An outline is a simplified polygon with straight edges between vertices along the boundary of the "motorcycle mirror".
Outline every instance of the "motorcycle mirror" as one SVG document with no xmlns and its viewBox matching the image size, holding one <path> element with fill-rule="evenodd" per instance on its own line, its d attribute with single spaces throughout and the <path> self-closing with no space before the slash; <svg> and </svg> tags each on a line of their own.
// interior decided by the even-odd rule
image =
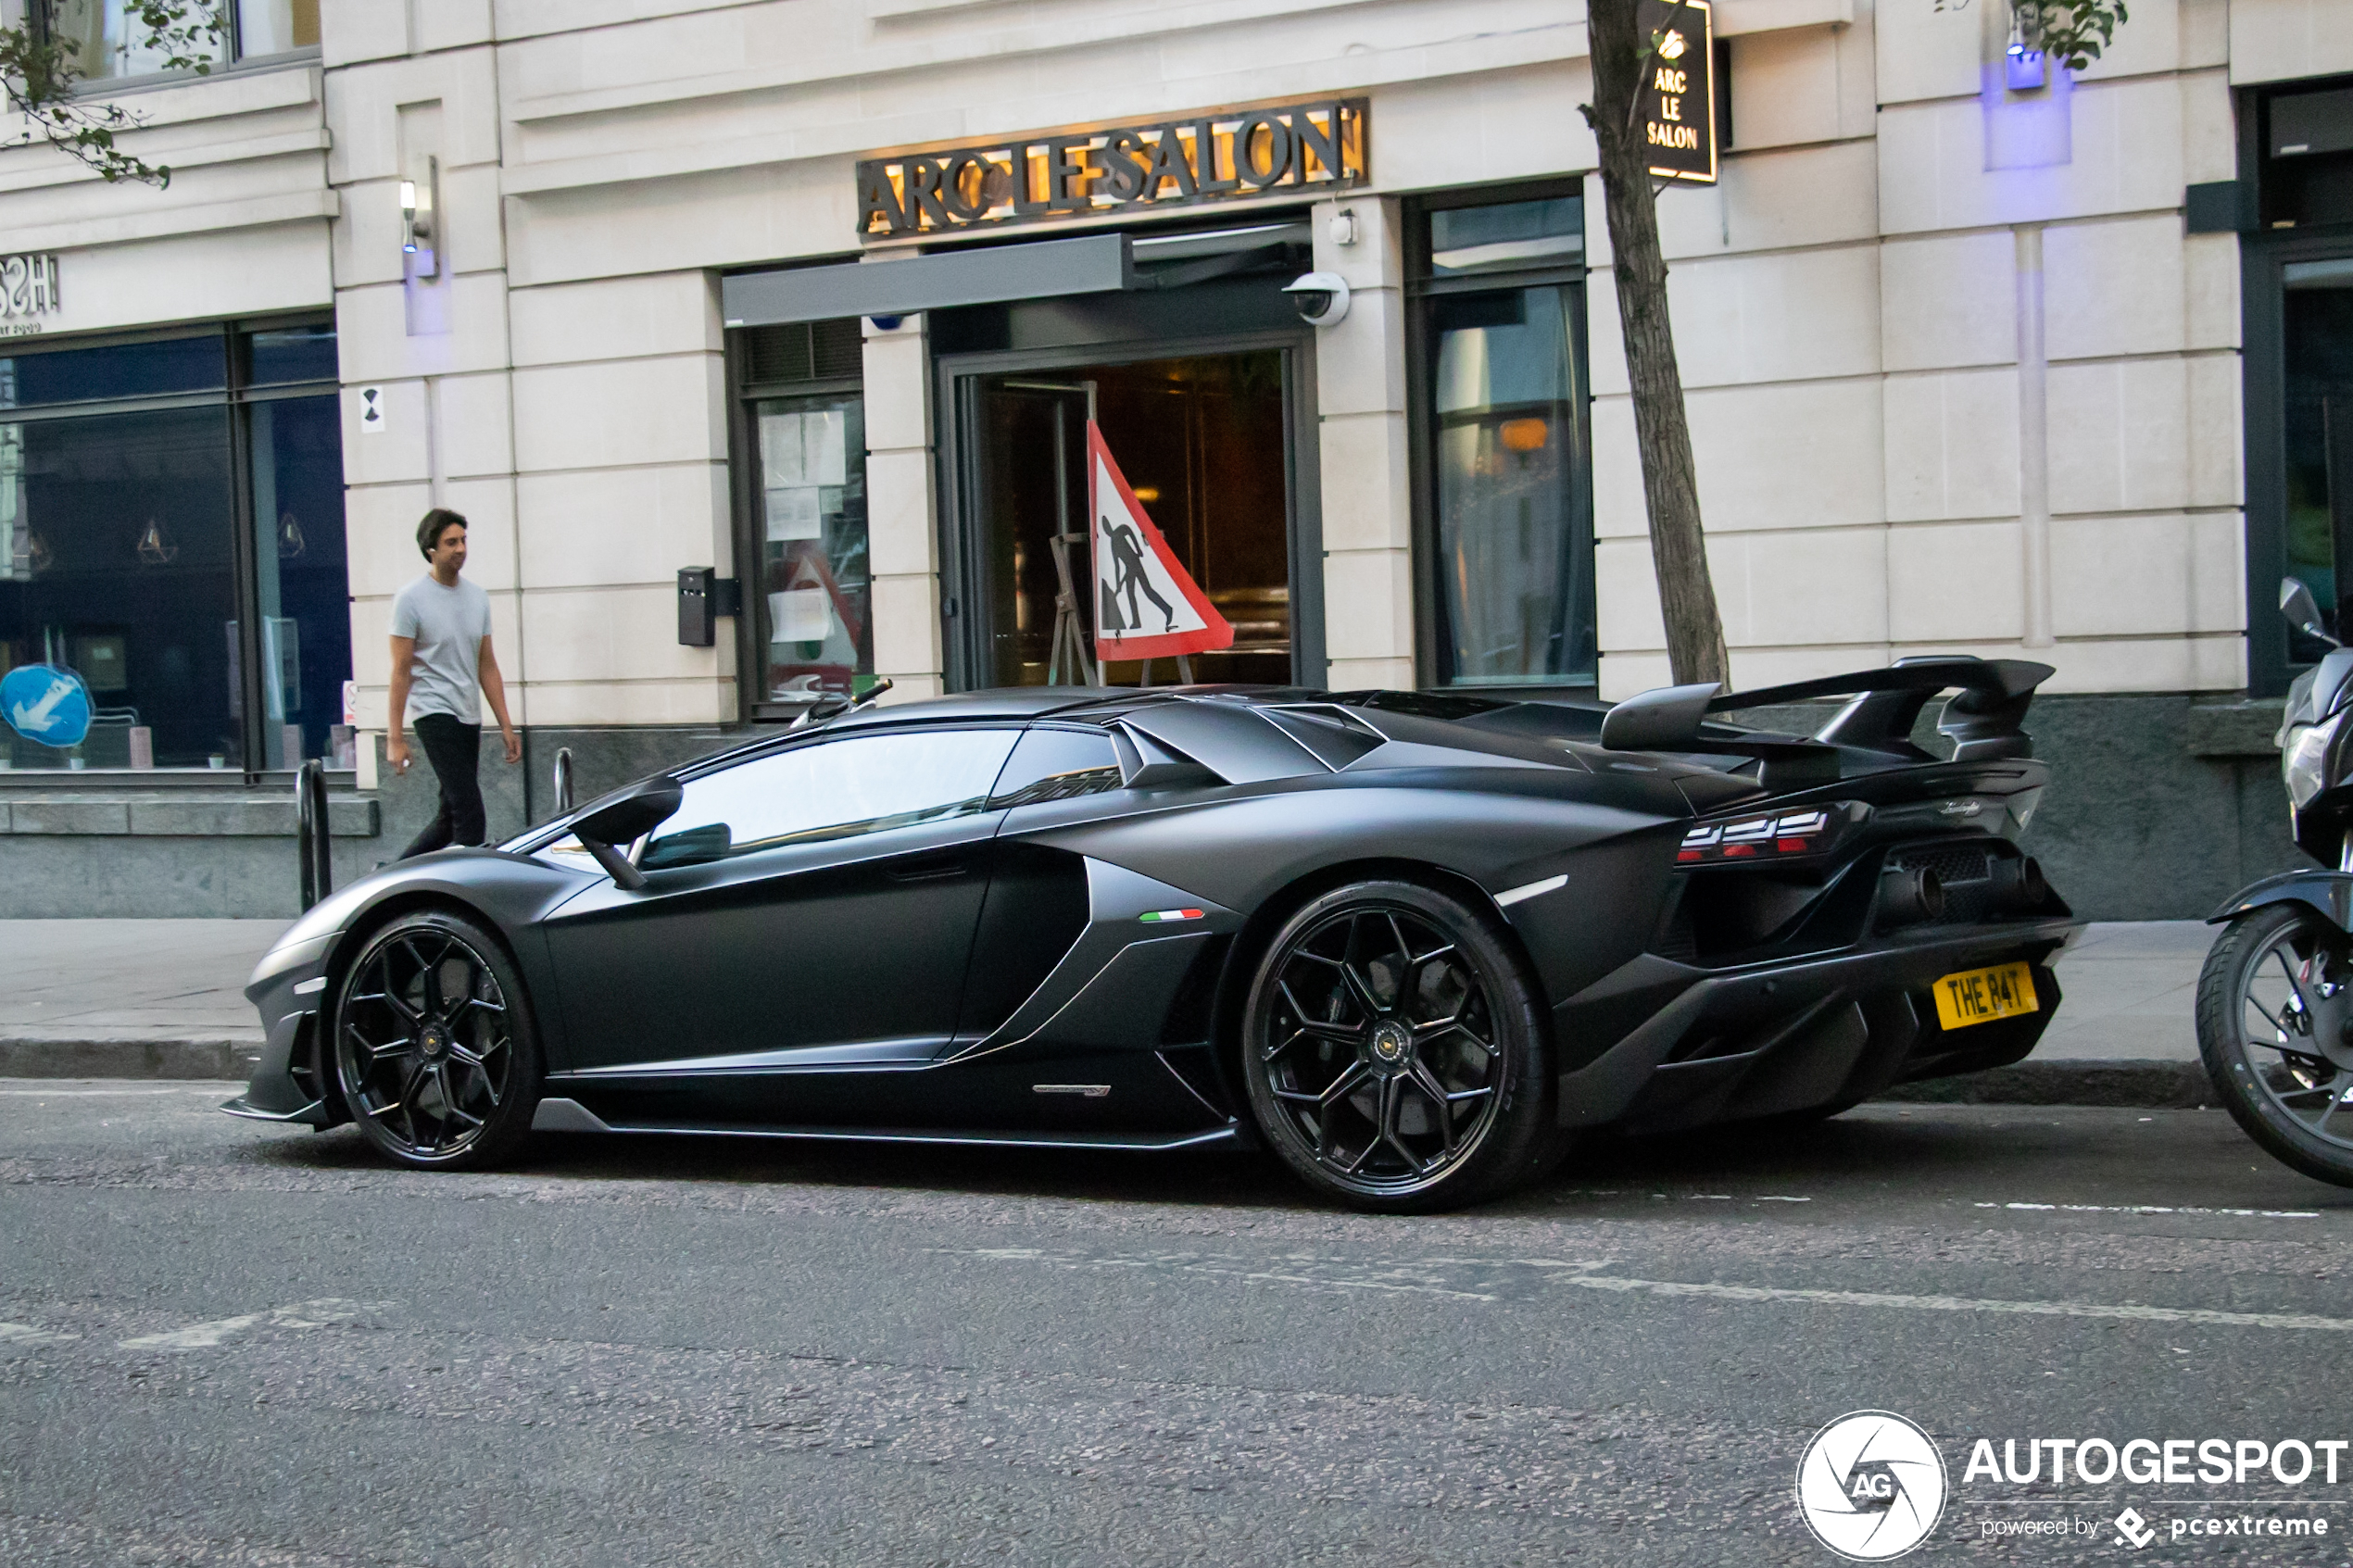
<svg viewBox="0 0 2353 1568">
<path fill-rule="evenodd" d="M 2299 630 L 2334 646 L 2343 646 L 2341 643 L 2322 627 L 2320 611 L 2309 587 L 2301 580 L 2292 577 L 2282 580 L 2279 607 L 2284 617 Z"/>
</svg>

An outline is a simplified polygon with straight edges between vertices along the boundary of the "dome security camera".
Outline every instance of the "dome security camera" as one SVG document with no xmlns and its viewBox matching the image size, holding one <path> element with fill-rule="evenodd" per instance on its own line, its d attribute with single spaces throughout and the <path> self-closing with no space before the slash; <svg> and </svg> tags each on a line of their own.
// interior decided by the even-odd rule
<svg viewBox="0 0 2353 1568">
<path fill-rule="evenodd" d="M 1319 328 L 1334 326 L 1347 315 L 1350 298 L 1349 285 L 1338 273 L 1312 272 L 1300 277 L 1286 286 L 1283 292 L 1292 296 L 1294 307 L 1302 320 Z"/>
</svg>

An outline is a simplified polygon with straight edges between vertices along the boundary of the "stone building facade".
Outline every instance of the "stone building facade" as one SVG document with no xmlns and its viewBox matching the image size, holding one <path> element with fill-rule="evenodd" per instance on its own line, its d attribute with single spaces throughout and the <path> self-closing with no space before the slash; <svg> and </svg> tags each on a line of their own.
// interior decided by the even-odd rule
<svg viewBox="0 0 2353 1568">
<path fill-rule="evenodd" d="M 1087 416 L 1240 639 L 1202 677 L 1614 699 L 1667 678 L 1592 143 L 1584 18 L 1575 0 L 318 0 L 209 78 L 109 83 L 149 124 L 126 144 L 176 169 L 168 189 L 105 186 L 45 150 L 0 154 L 0 251 L 55 260 L 61 305 L 7 322 L 17 378 L 54 395 L 0 401 L 31 444 L 0 516 L 18 546 L 0 599 L 6 663 L 120 658 L 126 684 L 93 696 L 158 750 L 150 768 L 18 743 L 0 791 L 7 913 L 263 913 L 291 909 L 290 764 L 350 744 L 333 779 L 339 876 L 391 855 L 429 809 L 421 780 L 381 773 L 390 598 L 417 571 L 412 526 L 434 504 L 464 512 L 528 759 L 492 777 L 495 834 L 547 813 L 558 747 L 591 789 L 789 717 L 812 691 L 893 683 L 887 700 L 1049 676 L 1057 535 L 1085 505 Z M 2003 0 L 1714 0 L 1719 180 L 1658 198 L 1713 570 L 1739 684 L 1754 686 L 1938 651 L 2034 658 L 2057 667 L 2033 727 L 2060 774 L 2035 831 L 2056 883 L 2095 916 L 2187 917 L 2289 857 L 2269 730 L 2303 646 L 2272 621 L 2271 583 L 2293 571 L 2334 602 L 2334 542 L 2353 521 L 2353 477 L 2329 489 L 2325 410 L 2353 411 L 2353 31 L 2339 0 L 2146 0 L 2080 79 L 2016 55 Z M 151 511 L 162 533 L 223 535 L 202 633 L 116 609 L 186 569 L 139 549 Z M 257 433 L 333 395 L 341 516 L 269 499 L 317 489 Z M 227 488 L 183 523 L 170 485 L 138 487 L 57 432 L 118 419 L 140 458 Z M 54 575 L 75 531 L 110 538 L 98 604 L 43 592 L 27 541 L 41 532 Z M 338 530 L 348 623 L 327 631 L 297 582 Z M 679 572 L 704 566 L 721 587 L 710 646 L 681 640 Z M 1316 272 L 1345 282 L 1346 310 L 1310 325 L 1283 286 Z M 1112 159 L 1193 161 L 1154 194 L 1120 203 Z M 204 387 L 149 364 L 202 332 L 227 367 Z M 221 425 L 210 468 L 144 424 L 167 415 Z M 333 369 L 258 370 L 332 332 Z M 200 689 L 212 729 L 179 735 L 162 714 Z M 321 712 L 330 663 L 351 711 Z"/>
</svg>

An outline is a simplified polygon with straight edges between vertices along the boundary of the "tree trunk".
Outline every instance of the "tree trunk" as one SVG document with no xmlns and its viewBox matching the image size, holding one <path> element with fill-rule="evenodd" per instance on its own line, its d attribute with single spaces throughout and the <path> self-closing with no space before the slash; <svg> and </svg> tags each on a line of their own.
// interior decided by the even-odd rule
<svg viewBox="0 0 2353 1568">
<path fill-rule="evenodd" d="M 1681 382 L 1673 342 L 1653 186 L 1635 108 L 1642 74 L 1650 63 L 1648 38 L 1638 29 L 1638 0 L 1587 0 L 1594 103 L 1584 111 L 1597 136 L 1615 280 L 1648 509 L 1649 528 L 1674 681 L 1680 684 L 1730 681 L 1729 660 L 1706 558 Z"/>
</svg>

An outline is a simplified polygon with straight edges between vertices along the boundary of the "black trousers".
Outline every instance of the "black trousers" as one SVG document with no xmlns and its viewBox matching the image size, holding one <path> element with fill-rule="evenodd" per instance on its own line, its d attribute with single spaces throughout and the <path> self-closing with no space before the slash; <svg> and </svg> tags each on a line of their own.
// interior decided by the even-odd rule
<svg viewBox="0 0 2353 1568">
<path fill-rule="evenodd" d="M 431 764 L 439 784 L 439 809 L 435 817 L 407 847 L 400 858 L 405 859 L 453 845 L 479 846 L 486 839 L 486 815 L 478 778 L 482 725 L 466 723 L 448 714 L 431 713 L 418 716 L 411 726 Z"/>
</svg>

